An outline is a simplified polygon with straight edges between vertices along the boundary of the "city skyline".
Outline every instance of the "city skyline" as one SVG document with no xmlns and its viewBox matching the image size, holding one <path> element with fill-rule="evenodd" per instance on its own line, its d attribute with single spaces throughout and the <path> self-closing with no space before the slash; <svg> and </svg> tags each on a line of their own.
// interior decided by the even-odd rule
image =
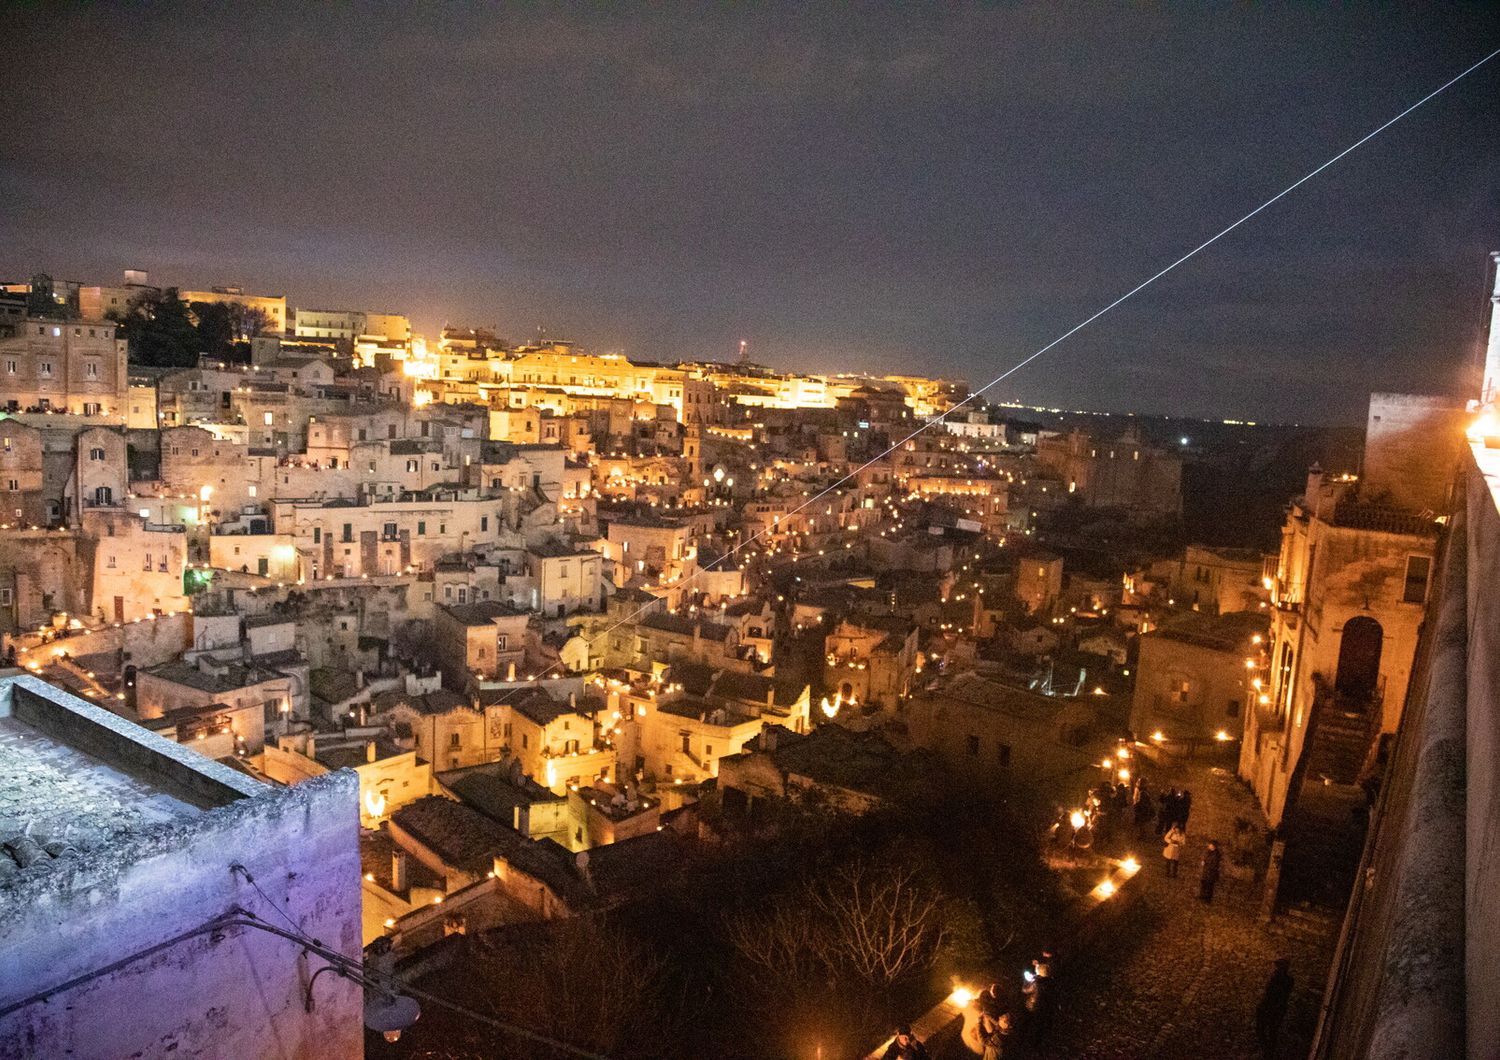
<svg viewBox="0 0 1500 1060">
<path fill-rule="evenodd" d="M 912 365 L 979 386 L 1479 56 L 1491 15 L 1475 6 L 1407 20 L 1364 12 L 1133 16 L 1112 26 L 1020 10 L 922 18 L 880 14 L 855 27 L 823 18 L 719 13 L 694 30 L 663 21 L 534 14 L 504 18 L 450 11 L 398 25 L 327 13 L 287 12 L 289 31 L 272 42 L 246 25 L 191 26 L 170 12 L 25 13 L 14 23 L 22 39 L 67 27 L 60 52 L 22 49 L 19 146 L 0 167 L 0 184 L 18 208 L 0 220 L 0 271 L 110 283 L 124 267 L 148 268 L 157 282 L 285 292 L 296 305 L 391 308 L 431 336 L 443 322 L 498 327 L 515 342 L 546 331 L 638 359 L 731 359 L 744 338 L 754 359 L 789 371 L 893 373 Z M 1037 405 L 1292 422 L 1353 422 L 1361 406 L 1351 376 L 1376 389 L 1462 393 L 1478 346 L 1481 242 L 1497 218 L 1496 135 L 1480 118 L 1497 76 L 1483 69 L 1467 84 L 1311 184 L 1169 279 L 986 396 Z M 116 106 L 55 114 L 84 84 L 112 88 Z M 216 63 L 139 61 L 167 53 L 218 56 Z M 352 47 L 313 54 L 312 42 L 331 34 Z M 1210 61 L 1221 75 L 1209 85 L 1192 77 Z M 1301 378 L 1295 392 L 1274 385 L 1292 368 Z M 220 61 L 246 77 L 217 78 Z"/>
<path fill-rule="evenodd" d="M 7 147 L 0 154 L 0 796 L 1 1057 L 110 1058 L 784 1060 L 1490 1060 L 1500 1015 L 1500 664 L 1500 7 L 1043 5 L 978 6 L 91 5 L 14 5 L 5 18 Z"/>
</svg>

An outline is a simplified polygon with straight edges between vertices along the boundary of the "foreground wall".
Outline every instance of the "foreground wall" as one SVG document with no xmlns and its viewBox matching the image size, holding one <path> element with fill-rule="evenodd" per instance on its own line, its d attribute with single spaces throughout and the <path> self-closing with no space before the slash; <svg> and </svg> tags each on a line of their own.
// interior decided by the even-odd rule
<svg viewBox="0 0 1500 1060">
<path fill-rule="evenodd" d="M 1372 825 L 1359 886 L 1354 890 L 1312 1057 L 1356 1060 L 1447 1060 L 1454 1057 L 1493 1060 L 1500 1053 L 1500 909 L 1500 685 L 1500 450 L 1466 452 L 1438 590 L 1432 594 L 1407 707 Z"/>
<path fill-rule="evenodd" d="M 330 774 L 290 789 L 263 788 L 205 759 L 206 772 L 224 770 L 227 784 L 255 792 L 194 817 L 160 824 L 12 878 L 0 895 L 0 1058 L 165 1056 L 275 1058 L 359 1057 L 363 1054 L 361 992 L 354 983 L 330 974 L 317 980 L 313 1013 L 305 1010 L 306 983 L 324 961 L 308 957 L 290 940 L 247 926 L 194 934 L 194 930 L 241 907 L 272 925 L 289 930 L 287 918 L 325 945 L 357 960 L 361 953 L 357 778 L 351 770 Z M 245 864 L 276 909 L 229 866 Z M 66 989 L 57 989 L 83 975 L 92 979 Z M 176 756 L 193 754 L 168 743 Z"/>
</svg>

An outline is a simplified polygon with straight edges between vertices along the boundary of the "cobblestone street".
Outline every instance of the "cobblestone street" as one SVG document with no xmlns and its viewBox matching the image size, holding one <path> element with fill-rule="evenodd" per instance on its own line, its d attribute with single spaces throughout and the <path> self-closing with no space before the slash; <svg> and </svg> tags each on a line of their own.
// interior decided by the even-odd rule
<svg viewBox="0 0 1500 1060">
<path fill-rule="evenodd" d="M 1338 920 L 1332 913 L 1287 916 L 1267 926 L 1259 921 L 1260 882 L 1224 876 L 1211 905 L 1197 900 L 1198 866 L 1208 839 L 1229 840 L 1236 815 L 1261 823 L 1259 809 L 1225 762 L 1222 766 L 1203 763 L 1159 767 L 1147 774 L 1158 791 L 1174 783 L 1191 789 L 1194 801 L 1180 878 L 1168 880 L 1155 836 L 1144 837 L 1137 852 L 1144 866 L 1137 882 L 1143 889 L 1134 907 L 1128 932 L 1070 968 L 1059 981 L 1057 1022 L 1050 1040 L 1042 1051 L 1018 1055 L 1074 1060 L 1220 1060 L 1262 1057 L 1254 1036 L 1254 1010 L 1276 956 L 1290 956 L 1296 988 L 1276 1056 L 1289 1059 L 1306 1056 L 1337 932 Z"/>
</svg>

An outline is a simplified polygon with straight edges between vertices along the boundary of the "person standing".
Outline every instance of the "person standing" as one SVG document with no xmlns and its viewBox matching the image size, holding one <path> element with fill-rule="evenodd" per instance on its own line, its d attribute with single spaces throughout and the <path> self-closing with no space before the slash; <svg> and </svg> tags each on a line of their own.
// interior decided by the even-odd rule
<svg viewBox="0 0 1500 1060">
<path fill-rule="evenodd" d="M 1033 960 L 1031 970 L 1025 973 L 1022 991 L 1025 1014 L 1022 1026 L 1023 1037 L 1030 1051 L 1041 1047 L 1050 1033 L 1055 1006 L 1050 970 L 1051 952 L 1044 949 L 1041 957 Z"/>
<path fill-rule="evenodd" d="M 1294 983 L 1290 970 L 1290 958 L 1282 956 L 1275 961 L 1273 971 L 1265 987 L 1255 1015 L 1257 1040 L 1264 1055 L 1269 1058 L 1275 1057 L 1281 1027 L 1287 1011 Z"/>
<path fill-rule="evenodd" d="M 1200 888 L 1200 899 L 1206 903 L 1211 903 L 1222 868 L 1222 853 L 1216 840 L 1210 840 L 1204 853 L 1201 865 Z"/>
<path fill-rule="evenodd" d="M 1184 833 L 1188 830 L 1192 799 L 1191 790 L 1183 789 L 1180 793 L 1176 805 L 1176 818 Z"/>
<path fill-rule="evenodd" d="M 1161 837 L 1175 822 L 1177 793 L 1175 788 L 1168 788 L 1163 791 L 1159 799 L 1159 808 L 1156 827 L 1156 834 Z"/>
<path fill-rule="evenodd" d="M 1002 1060 L 1006 1041 L 1012 1030 L 1011 1018 L 1008 1012 L 1002 1012 L 995 1016 L 983 1013 L 980 1018 L 980 1026 L 982 1046 L 981 1060 Z"/>
<path fill-rule="evenodd" d="M 1166 878 L 1176 878 L 1179 874 L 1179 864 L 1183 847 L 1187 838 L 1181 829 L 1173 822 L 1164 837 L 1164 847 L 1162 853 L 1166 866 Z"/>
<path fill-rule="evenodd" d="M 1137 800 L 1134 807 L 1134 823 L 1136 836 L 1140 837 L 1146 827 L 1150 822 L 1154 814 L 1155 804 L 1152 794 L 1143 786 L 1137 793 Z"/>
</svg>

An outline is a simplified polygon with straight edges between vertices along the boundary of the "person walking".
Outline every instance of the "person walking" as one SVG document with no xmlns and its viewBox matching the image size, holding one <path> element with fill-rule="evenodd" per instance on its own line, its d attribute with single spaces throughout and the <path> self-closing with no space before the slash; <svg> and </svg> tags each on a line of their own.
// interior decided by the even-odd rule
<svg viewBox="0 0 1500 1060">
<path fill-rule="evenodd" d="M 1265 987 L 1255 1015 L 1257 1040 L 1265 1057 L 1272 1058 L 1276 1055 L 1281 1026 L 1287 1011 L 1294 983 L 1290 970 L 1290 958 L 1282 956 L 1275 961 L 1273 971 Z"/>
<path fill-rule="evenodd" d="M 1166 864 L 1166 878 L 1176 878 L 1179 874 L 1179 864 L 1183 847 L 1186 841 L 1186 834 L 1174 823 L 1168 830 L 1164 838 L 1164 846 L 1162 854 Z"/>
<path fill-rule="evenodd" d="M 1201 865 L 1200 888 L 1199 898 L 1206 903 L 1211 903 L 1222 868 L 1222 854 L 1217 840 L 1210 840 L 1204 853 Z"/>
<path fill-rule="evenodd" d="M 892 1041 L 883 1056 L 883 1060 L 930 1060 L 930 1054 L 923 1043 L 913 1034 L 910 1025 L 902 1024 L 897 1027 Z"/>
</svg>

